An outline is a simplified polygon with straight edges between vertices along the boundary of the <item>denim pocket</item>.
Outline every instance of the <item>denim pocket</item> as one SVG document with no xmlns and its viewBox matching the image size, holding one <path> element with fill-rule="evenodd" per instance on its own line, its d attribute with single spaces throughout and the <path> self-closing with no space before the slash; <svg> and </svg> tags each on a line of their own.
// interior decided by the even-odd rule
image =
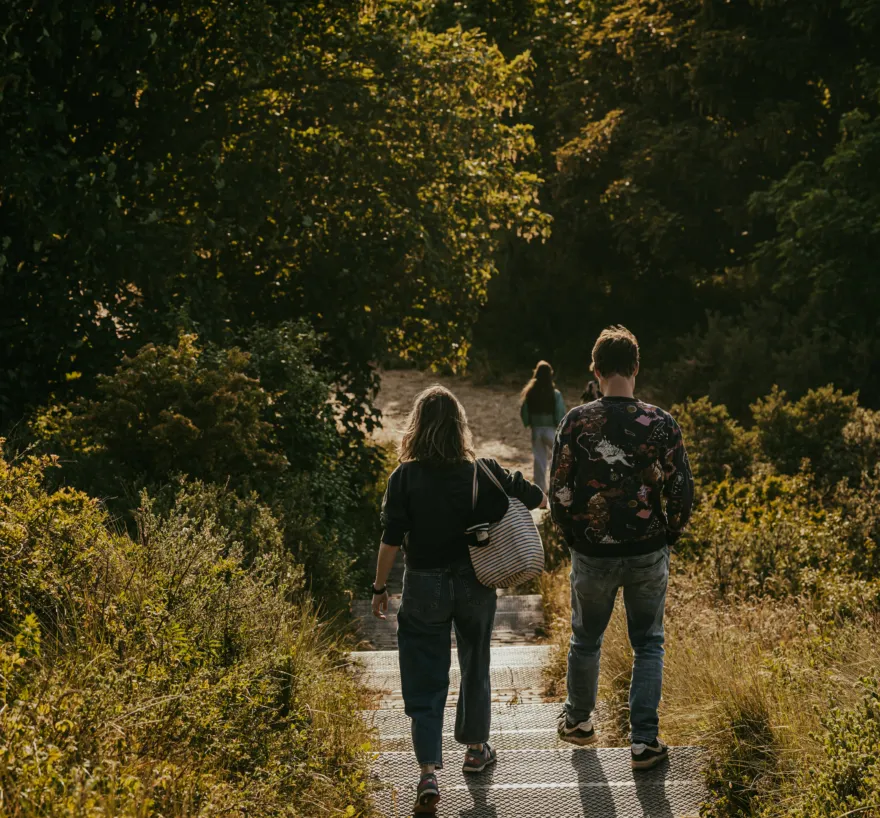
<svg viewBox="0 0 880 818">
<path fill-rule="evenodd" d="M 576 569 L 579 574 L 589 574 L 596 577 L 607 577 L 617 572 L 617 560 L 610 558 L 591 557 L 584 555 L 571 548 L 572 568 Z"/>
<path fill-rule="evenodd" d="M 422 612 L 439 609 L 441 600 L 443 573 L 438 571 L 414 571 L 407 568 L 404 573 L 402 601 L 401 605 L 411 611 Z"/>
<path fill-rule="evenodd" d="M 669 551 L 668 547 L 663 547 L 657 551 L 637 557 L 629 558 L 627 568 L 630 573 L 638 576 L 649 575 L 668 568 L 669 555 Z"/>
<path fill-rule="evenodd" d="M 599 597 L 615 594 L 619 584 L 619 562 L 614 559 L 607 559 L 585 556 L 576 551 L 572 550 L 572 567 L 570 577 L 572 591 L 582 598 Z"/>
</svg>

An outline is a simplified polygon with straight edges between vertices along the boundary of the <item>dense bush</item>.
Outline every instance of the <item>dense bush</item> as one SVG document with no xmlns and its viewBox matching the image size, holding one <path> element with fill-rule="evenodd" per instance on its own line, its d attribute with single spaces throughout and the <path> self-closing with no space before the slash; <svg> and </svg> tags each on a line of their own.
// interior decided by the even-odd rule
<svg viewBox="0 0 880 818">
<path fill-rule="evenodd" d="M 107 533 L 107 517 L 96 501 L 72 490 L 48 491 L 41 484 L 47 459 L 13 464 L 0 460 L 0 625 L 0 802 L 9 818 L 51 815 L 278 815 L 351 814 L 364 807 L 365 785 L 360 769 L 364 729 L 357 715 L 358 693 L 340 666 L 342 658 L 298 593 L 303 575 L 282 548 L 279 527 L 265 508 L 258 511 L 264 544 L 246 568 L 243 545 L 210 513 L 218 491 L 195 483 L 182 486 L 169 510 L 162 514 L 147 497 L 137 512 L 138 539 Z"/>
<path fill-rule="evenodd" d="M 148 345 L 98 381 L 96 397 L 46 409 L 34 419 L 33 430 L 44 450 L 58 454 L 65 465 L 61 475 L 74 486 L 100 498 L 125 519 L 137 505 L 140 492 L 146 488 L 160 500 L 171 497 L 166 487 L 179 475 L 231 489 L 239 504 L 217 510 L 225 524 L 242 529 L 246 505 L 258 497 L 279 520 L 288 552 L 305 567 L 309 581 L 324 601 L 334 605 L 353 582 L 351 567 L 365 549 L 373 547 L 376 524 L 368 495 L 378 464 L 360 437 L 345 432 L 337 423 L 329 380 L 315 367 L 319 341 L 302 326 L 286 324 L 274 329 L 256 329 L 245 341 L 246 349 L 200 345 L 194 335 L 183 335 L 176 346 Z M 245 535 L 249 554 L 254 552 L 255 532 Z"/>
<path fill-rule="evenodd" d="M 800 598 L 827 616 L 853 616 L 880 609 L 880 574 L 877 555 L 880 544 L 880 512 L 876 511 L 880 475 L 874 466 L 880 438 L 876 413 L 859 408 L 856 395 L 847 396 L 829 386 L 811 391 L 794 402 L 776 388 L 753 405 L 753 428 L 745 432 L 723 409 L 702 399 L 676 408 L 701 486 L 701 495 L 692 524 L 677 548 L 721 595 Z"/>
<path fill-rule="evenodd" d="M 764 596 L 780 599 L 799 597 L 829 616 L 853 616 L 880 609 L 880 577 L 875 572 L 874 514 L 858 519 L 854 514 L 862 505 L 848 494 L 849 512 L 842 506 L 824 507 L 808 473 L 792 477 L 759 475 L 743 481 L 724 481 L 707 489 L 700 508 L 679 550 L 694 560 L 694 568 L 703 572 L 721 595 Z"/>
<path fill-rule="evenodd" d="M 756 401 L 751 408 L 754 421 L 755 439 L 762 456 L 781 473 L 794 474 L 799 470 L 803 459 L 809 459 L 814 473 L 821 481 L 833 483 L 844 477 L 858 477 L 868 464 L 860 447 L 853 449 L 843 431 L 854 421 L 858 405 L 858 395 L 846 395 L 829 385 L 822 388 L 810 390 L 797 401 L 789 400 L 785 392 L 774 387 L 769 395 Z"/>
<path fill-rule="evenodd" d="M 789 813 L 790 818 L 836 818 L 840 816 L 857 814 L 876 818 L 880 813 L 880 694 L 876 680 L 871 684 L 867 684 L 862 703 L 851 709 L 834 708 L 824 717 L 825 737 L 823 762 L 807 785 L 807 791 L 801 794 L 797 808 Z M 771 816 L 770 810 L 765 810 L 762 815 Z"/>
<path fill-rule="evenodd" d="M 726 476 L 741 477 L 747 474 L 752 464 L 753 456 L 751 438 L 739 424 L 729 415 L 725 406 L 712 404 L 706 397 L 695 400 L 688 399 L 684 404 L 673 406 L 672 411 L 681 428 L 689 449 L 689 457 L 695 477 L 699 482 L 718 482 Z"/>
</svg>

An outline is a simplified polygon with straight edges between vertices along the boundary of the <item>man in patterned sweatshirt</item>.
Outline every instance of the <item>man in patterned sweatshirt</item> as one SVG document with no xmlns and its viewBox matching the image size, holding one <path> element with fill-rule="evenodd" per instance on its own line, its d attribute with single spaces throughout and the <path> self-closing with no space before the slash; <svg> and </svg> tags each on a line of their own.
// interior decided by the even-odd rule
<svg viewBox="0 0 880 818">
<path fill-rule="evenodd" d="M 669 549 L 687 524 L 693 503 L 693 479 L 679 426 L 668 412 L 634 398 L 635 380 L 639 370 L 639 349 L 635 337 L 621 325 L 603 330 L 593 348 L 591 369 L 599 382 L 603 397 L 569 411 L 557 431 L 553 454 L 550 495 L 552 515 L 571 550 L 572 634 L 568 658 L 567 699 L 558 723 L 559 738 L 581 746 L 596 740 L 591 718 L 597 699 L 601 643 L 621 587 L 634 656 L 630 693 L 631 755 L 633 769 L 648 769 L 664 761 L 669 748 L 658 737 L 664 649 L 663 623 L 669 568 Z"/>
</svg>

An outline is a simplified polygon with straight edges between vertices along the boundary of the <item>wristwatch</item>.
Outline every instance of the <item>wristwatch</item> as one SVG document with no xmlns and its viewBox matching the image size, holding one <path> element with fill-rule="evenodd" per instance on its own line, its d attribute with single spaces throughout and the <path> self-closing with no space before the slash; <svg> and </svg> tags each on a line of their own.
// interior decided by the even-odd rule
<svg viewBox="0 0 880 818">
<path fill-rule="evenodd" d="M 371 586 L 373 595 L 381 595 L 385 593 L 387 589 L 387 584 L 380 589 L 377 589 L 374 584 Z"/>
</svg>

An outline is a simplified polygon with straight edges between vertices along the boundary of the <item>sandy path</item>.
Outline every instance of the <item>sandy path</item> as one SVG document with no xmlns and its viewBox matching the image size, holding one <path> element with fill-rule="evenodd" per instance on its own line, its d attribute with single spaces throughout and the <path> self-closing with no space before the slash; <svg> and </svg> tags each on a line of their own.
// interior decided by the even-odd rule
<svg viewBox="0 0 880 818">
<path fill-rule="evenodd" d="M 493 457 L 507 468 L 522 471 L 528 478 L 532 478 L 532 462 L 530 432 L 521 425 L 518 396 L 521 386 L 475 384 L 469 378 L 439 376 L 412 370 L 395 370 L 382 373 L 377 404 L 383 414 L 383 427 L 374 434 L 379 442 L 396 444 L 400 439 L 415 396 L 426 387 L 438 383 L 452 390 L 464 405 L 474 437 L 477 456 Z M 580 403 L 579 391 L 561 388 L 568 408 Z"/>
</svg>

